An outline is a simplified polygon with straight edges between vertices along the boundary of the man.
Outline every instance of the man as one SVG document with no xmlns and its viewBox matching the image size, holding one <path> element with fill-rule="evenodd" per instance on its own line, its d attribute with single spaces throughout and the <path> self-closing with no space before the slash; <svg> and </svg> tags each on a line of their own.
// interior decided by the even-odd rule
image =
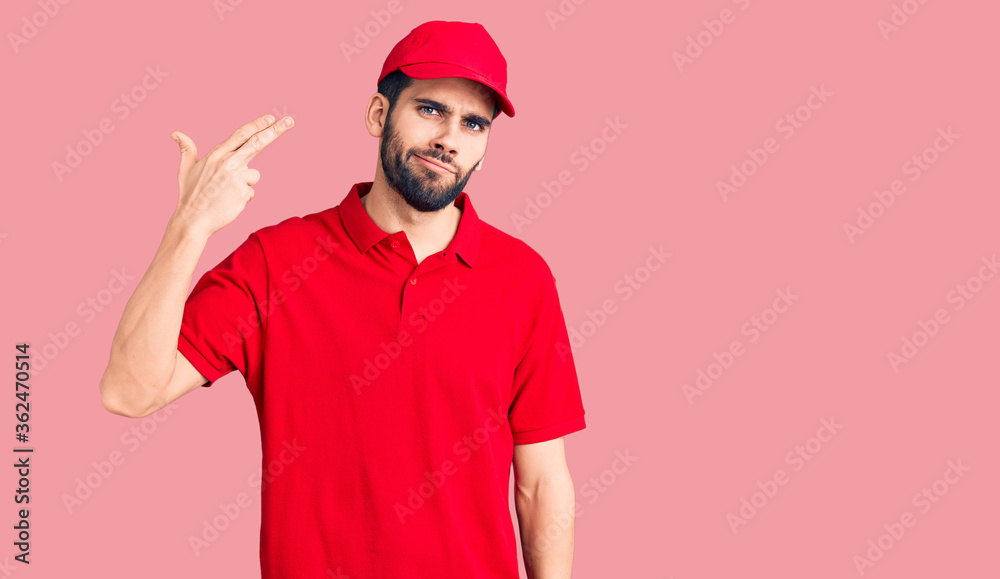
<svg viewBox="0 0 1000 579">
<path fill-rule="evenodd" d="M 513 118 L 514 109 L 506 94 L 506 60 L 480 24 L 434 21 L 415 27 L 388 55 L 364 116 L 368 131 L 381 140 L 374 181 L 355 184 L 338 206 L 260 229 L 200 279 L 185 302 L 185 293 L 209 236 L 235 219 L 251 198 L 260 174 L 246 164 L 292 125 L 266 116 L 245 125 L 199 160 L 191 138 L 174 132 L 181 149 L 179 202 L 154 259 L 125 308 L 100 387 L 105 408 L 123 416 L 142 417 L 238 369 L 254 399 L 261 428 L 265 484 L 262 490 L 261 560 L 262 578 L 389 577 L 517 578 L 516 543 L 508 505 L 509 474 L 514 464 L 516 509 L 529 578 L 570 577 L 575 495 L 565 459 L 563 436 L 586 427 L 580 391 L 553 276 L 543 259 L 524 243 L 479 220 L 464 188 L 473 170 L 481 170 L 491 125 L 501 111 Z"/>
</svg>

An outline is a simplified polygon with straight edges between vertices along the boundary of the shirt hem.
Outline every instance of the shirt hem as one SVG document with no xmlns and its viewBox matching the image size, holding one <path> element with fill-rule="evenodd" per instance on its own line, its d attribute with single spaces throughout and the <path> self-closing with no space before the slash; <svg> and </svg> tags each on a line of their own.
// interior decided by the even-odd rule
<svg viewBox="0 0 1000 579">
<path fill-rule="evenodd" d="M 217 380 L 226 374 L 215 367 L 181 331 L 179 338 L 178 349 L 199 372 L 207 379 L 207 383 L 201 385 L 203 387 L 210 387 Z"/>
<path fill-rule="evenodd" d="M 512 432 L 513 444 L 530 444 L 554 439 L 586 428 L 585 417 L 581 416 L 559 423 L 544 428 L 521 432 Z"/>
</svg>

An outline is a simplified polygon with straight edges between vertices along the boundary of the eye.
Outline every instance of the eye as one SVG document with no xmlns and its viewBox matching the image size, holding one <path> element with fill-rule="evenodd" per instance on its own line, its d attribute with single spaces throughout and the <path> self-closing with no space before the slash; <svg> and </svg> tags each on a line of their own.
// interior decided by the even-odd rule
<svg viewBox="0 0 1000 579">
<path fill-rule="evenodd" d="M 481 124 L 474 121 L 468 121 L 467 126 L 475 133 L 480 133 L 485 131 L 485 129 Z M 421 105 L 417 108 L 422 114 L 431 115 L 431 113 L 425 112 L 425 110 L 430 111 L 436 114 L 438 110 L 434 107 L 426 105 Z"/>
</svg>

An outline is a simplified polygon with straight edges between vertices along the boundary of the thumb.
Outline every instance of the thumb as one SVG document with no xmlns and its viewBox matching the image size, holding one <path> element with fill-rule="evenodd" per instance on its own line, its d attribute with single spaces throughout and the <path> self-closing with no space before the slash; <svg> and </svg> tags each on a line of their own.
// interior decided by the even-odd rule
<svg viewBox="0 0 1000 579">
<path fill-rule="evenodd" d="M 179 170 L 182 174 L 186 172 L 197 162 L 197 150 L 193 141 L 189 137 L 178 131 L 174 131 L 171 136 L 179 145 L 181 157 Z"/>
</svg>

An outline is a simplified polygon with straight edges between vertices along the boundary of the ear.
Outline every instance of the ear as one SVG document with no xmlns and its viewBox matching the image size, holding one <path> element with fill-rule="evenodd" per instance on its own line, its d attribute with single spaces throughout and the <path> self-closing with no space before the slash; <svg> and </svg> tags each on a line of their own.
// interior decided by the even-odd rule
<svg viewBox="0 0 1000 579">
<path fill-rule="evenodd" d="M 474 170 L 477 171 L 481 170 L 484 158 L 480 160 L 475 167 Z"/>
<path fill-rule="evenodd" d="M 374 93 L 370 99 L 366 107 L 364 119 L 368 131 L 373 137 L 380 138 L 383 134 L 385 121 L 388 109 L 388 99 L 380 93 Z"/>
</svg>

